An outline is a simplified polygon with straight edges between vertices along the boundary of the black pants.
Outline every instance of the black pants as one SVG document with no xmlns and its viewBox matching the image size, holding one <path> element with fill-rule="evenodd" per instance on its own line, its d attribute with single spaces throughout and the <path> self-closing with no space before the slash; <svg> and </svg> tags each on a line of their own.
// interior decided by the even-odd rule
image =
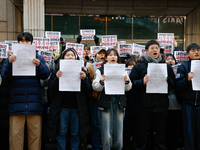
<svg viewBox="0 0 200 150">
<path fill-rule="evenodd" d="M 165 141 L 165 135 L 167 119 L 167 111 L 163 112 L 137 112 L 136 117 L 135 126 L 136 124 L 135 131 L 135 141 L 134 146 L 136 150 L 143 150 L 147 149 L 148 139 L 149 136 L 148 136 L 149 133 L 154 134 L 151 136 L 150 134 L 150 137 L 152 137 L 154 138 L 149 141 L 152 141 L 151 145 L 153 145 L 153 149 L 156 150 L 166 150 Z M 150 132 L 151 131 L 153 132 Z"/>
<path fill-rule="evenodd" d="M 125 115 L 124 121 L 123 132 L 123 150 L 129 150 L 133 149 L 133 141 L 134 135 L 135 121 L 135 117 L 131 116 Z"/>
<path fill-rule="evenodd" d="M 166 134 L 166 138 L 167 148 L 170 150 L 175 150 L 180 147 L 183 147 L 183 134 L 182 121 L 181 110 L 169 110 L 168 113 L 167 130 Z"/>
</svg>

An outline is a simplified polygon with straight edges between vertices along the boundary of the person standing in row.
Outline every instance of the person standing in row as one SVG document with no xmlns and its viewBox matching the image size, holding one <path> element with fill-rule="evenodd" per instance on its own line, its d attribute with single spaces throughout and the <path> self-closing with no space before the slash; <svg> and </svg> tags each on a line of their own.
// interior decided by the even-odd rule
<svg viewBox="0 0 200 150">
<path fill-rule="evenodd" d="M 136 127 L 135 132 L 135 144 L 134 146 L 136 150 L 144 150 L 147 146 L 148 138 L 147 138 L 150 131 L 152 128 L 153 134 L 153 142 L 154 148 L 152 149 L 159 150 L 164 150 L 166 149 L 165 142 L 165 132 L 167 117 L 168 106 L 169 106 L 168 94 L 148 93 L 146 91 L 146 84 L 147 84 L 149 80 L 149 76 L 147 75 L 147 71 L 148 63 L 165 63 L 160 54 L 160 50 L 159 43 L 156 41 L 152 40 L 148 42 L 147 43 L 145 47 L 146 51 L 146 55 L 145 55 L 143 60 L 139 61 L 133 68 L 130 75 L 130 78 L 133 84 L 133 87 L 136 91 L 136 119 L 135 123 Z M 167 82 L 168 80 L 168 89 L 172 89 L 174 85 L 175 77 L 175 76 L 171 67 L 168 63 L 167 65 L 167 69 L 168 75 Z"/>
<path fill-rule="evenodd" d="M 176 78 L 176 93 L 178 98 L 182 105 L 182 118 L 183 128 L 184 142 L 184 146 L 186 150 L 199 150 L 200 148 L 200 142 L 199 144 L 200 138 L 200 92 L 198 91 L 194 91 L 192 87 L 192 79 L 194 75 L 194 74 L 191 70 L 191 60 L 200 60 L 200 46 L 194 43 L 187 47 L 187 54 L 189 57 L 189 61 L 186 62 L 179 66 L 177 71 Z"/>
<path fill-rule="evenodd" d="M 96 71 L 96 76 L 92 84 L 94 90 L 100 92 L 98 99 L 98 109 L 99 109 L 98 113 L 100 130 L 101 134 L 102 146 L 102 150 L 109 150 L 113 149 L 117 150 L 121 150 L 123 146 L 123 123 L 125 112 L 126 103 L 126 99 L 125 94 L 123 95 L 106 95 L 105 92 L 104 83 L 105 79 L 104 70 L 104 64 L 115 64 L 119 63 L 119 56 L 118 52 L 114 49 L 109 49 L 111 50 L 106 51 L 105 57 L 105 61 L 103 62 L 101 67 Z M 125 87 L 125 91 L 129 91 L 131 89 L 132 85 L 132 84 L 127 74 L 124 77 Z"/>
<path fill-rule="evenodd" d="M 1 74 L 3 79 L 10 80 L 11 84 L 11 91 L 9 108 L 10 120 L 10 137 L 9 135 L 10 150 L 23 150 L 24 132 L 24 128 L 25 122 L 27 123 L 28 137 L 28 150 L 41 150 L 41 141 L 42 119 L 43 108 L 42 99 L 42 92 L 40 88 L 40 79 L 47 79 L 50 74 L 50 71 L 45 62 L 44 58 L 37 54 L 36 53 L 36 58 L 34 58 L 32 62 L 36 65 L 36 76 L 12 76 L 12 63 L 18 58 L 14 55 L 10 56 L 6 60 Z M 17 38 L 20 45 L 21 44 L 27 44 L 31 45 L 33 41 L 33 35 L 27 32 L 19 34 Z"/>
</svg>

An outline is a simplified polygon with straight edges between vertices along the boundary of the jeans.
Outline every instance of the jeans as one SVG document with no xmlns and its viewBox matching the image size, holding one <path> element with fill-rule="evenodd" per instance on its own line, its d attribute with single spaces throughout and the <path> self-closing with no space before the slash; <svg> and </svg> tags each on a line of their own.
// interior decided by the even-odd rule
<svg viewBox="0 0 200 150">
<path fill-rule="evenodd" d="M 117 150 L 121 150 L 123 146 L 123 123 L 124 115 L 125 113 L 120 110 L 118 104 L 117 97 L 111 96 L 110 107 L 110 112 L 98 111 L 99 121 L 100 130 L 102 143 L 102 150 L 111 150 L 111 148 Z"/>
<path fill-rule="evenodd" d="M 91 101 L 90 99 L 90 109 L 91 113 L 90 111 L 91 115 L 91 132 L 92 148 L 94 150 L 101 150 L 100 134 L 100 132 L 98 120 L 98 108 L 97 101 L 96 101 L 92 99 Z"/>
<path fill-rule="evenodd" d="M 79 118 L 77 109 L 71 109 L 61 108 L 60 113 L 59 127 L 57 143 L 57 150 L 66 150 L 66 138 L 68 129 L 68 125 L 69 126 L 71 145 L 71 150 L 79 150 L 80 139 L 79 134 Z"/>
<path fill-rule="evenodd" d="M 185 104 L 182 104 L 182 116 L 183 126 L 184 142 L 185 150 L 199 150 L 200 148 L 200 142 L 199 144 L 200 138 L 200 107 L 193 106 Z"/>
</svg>

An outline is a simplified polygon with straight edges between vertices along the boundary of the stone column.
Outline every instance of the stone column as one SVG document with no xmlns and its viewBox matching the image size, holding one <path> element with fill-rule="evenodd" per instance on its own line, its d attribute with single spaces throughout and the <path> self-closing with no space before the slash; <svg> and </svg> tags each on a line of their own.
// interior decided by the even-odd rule
<svg viewBox="0 0 200 150">
<path fill-rule="evenodd" d="M 186 47 L 192 43 L 198 43 L 196 44 L 200 45 L 200 6 L 198 6 L 195 10 L 188 14 L 186 18 L 186 27 L 185 36 L 186 40 L 185 43 L 185 47 L 188 48 Z"/>
<path fill-rule="evenodd" d="M 24 32 L 28 32 L 32 33 L 34 37 L 44 37 L 45 25 L 44 19 L 45 15 L 44 4 L 44 0 L 23 0 L 23 6 L 24 24 Z"/>
</svg>

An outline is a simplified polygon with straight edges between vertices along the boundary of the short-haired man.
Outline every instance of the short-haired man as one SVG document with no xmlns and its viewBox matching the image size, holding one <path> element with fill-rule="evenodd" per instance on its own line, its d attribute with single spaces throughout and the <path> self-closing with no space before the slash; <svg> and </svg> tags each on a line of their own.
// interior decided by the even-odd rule
<svg viewBox="0 0 200 150">
<path fill-rule="evenodd" d="M 160 54 L 160 50 L 159 43 L 156 41 L 152 40 L 148 42 L 147 43 L 145 47 L 146 51 L 146 55 L 145 55 L 143 60 L 139 61 L 139 63 L 134 66 L 131 72 L 130 76 L 131 82 L 132 80 L 133 87 L 136 91 L 136 118 L 135 122 L 136 126 L 135 133 L 135 144 L 134 146 L 136 150 L 142 150 L 147 148 L 147 142 L 148 144 L 147 138 L 150 131 L 151 129 L 153 132 L 153 145 L 155 150 L 162 150 L 166 149 L 165 144 L 165 132 L 167 116 L 168 106 L 169 105 L 168 94 L 148 93 L 146 93 L 146 84 L 147 84 L 149 80 L 149 76 L 147 75 L 147 71 L 148 63 L 165 63 Z M 170 65 L 167 64 L 168 78 L 166 79 L 168 82 L 168 86 L 169 88 L 173 88 L 175 77 L 172 69 Z"/>
<path fill-rule="evenodd" d="M 198 91 L 194 91 L 192 88 L 192 84 L 191 80 L 192 80 L 194 74 L 191 70 L 191 60 L 200 60 L 200 46 L 194 43 L 187 47 L 187 54 L 189 57 L 189 61 L 186 62 L 179 66 L 177 71 L 176 78 L 176 85 L 175 87 L 178 98 L 182 105 L 182 114 L 183 128 L 184 142 L 184 146 L 186 150 L 199 150 L 200 148 L 200 92 Z"/>
<path fill-rule="evenodd" d="M 27 126 L 28 140 L 28 150 L 41 150 L 41 139 L 42 121 L 42 117 L 43 107 L 41 94 L 42 94 L 40 86 L 40 79 L 47 79 L 50 74 L 50 69 L 46 66 L 45 61 L 40 55 L 36 54 L 36 58 L 34 58 L 32 62 L 36 65 L 36 76 L 12 76 L 12 63 L 18 58 L 14 55 L 8 57 L 5 62 L 4 67 L 1 74 L 3 79 L 11 81 L 11 91 L 9 108 L 10 118 L 10 135 L 9 139 L 10 145 L 10 150 L 23 150 L 24 132 L 24 126 L 26 121 Z M 19 44 L 32 44 L 33 40 L 33 35 L 27 32 L 19 34 L 17 38 Z"/>
</svg>

